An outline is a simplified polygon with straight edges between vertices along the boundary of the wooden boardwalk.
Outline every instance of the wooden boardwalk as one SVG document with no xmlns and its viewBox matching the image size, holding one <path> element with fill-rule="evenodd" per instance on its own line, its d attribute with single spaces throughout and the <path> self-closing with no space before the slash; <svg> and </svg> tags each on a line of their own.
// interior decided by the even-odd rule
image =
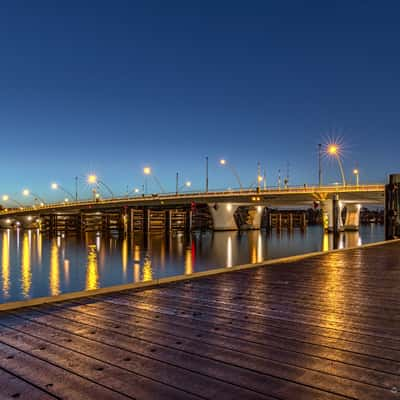
<svg viewBox="0 0 400 400">
<path fill-rule="evenodd" d="M 341 399 L 383 400 L 400 399 L 400 242 L 380 246 L 332 253 L 295 262 L 268 266 L 166 285 L 155 289 L 130 291 L 0 313 L 0 398 L 39 399 L 61 398 L 66 399 L 290 399 L 296 400 Z"/>
</svg>

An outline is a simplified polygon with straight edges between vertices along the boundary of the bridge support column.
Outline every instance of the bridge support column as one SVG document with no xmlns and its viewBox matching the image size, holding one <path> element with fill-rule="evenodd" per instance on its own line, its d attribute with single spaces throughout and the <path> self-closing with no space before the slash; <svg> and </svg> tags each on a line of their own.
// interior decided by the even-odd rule
<svg viewBox="0 0 400 400">
<path fill-rule="evenodd" d="M 343 225 L 342 216 L 341 216 L 343 208 L 343 204 L 339 201 L 334 199 L 329 199 L 320 202 L 323 215 L 323 223 L 325 231 L 334 232 L 336 226 L 338 231 L 344 231 Z M 337 210 L 334 208 L 337 207 Z M 335 220 L 336 217 L 336 222 Z"/>
<path fill-rule="evenodd" d="M 264 210 L 264 206 L 256 206 L 254 210 L 249 210 L 249 222 L 248 220 L 249 225 L 249 229 L 253 229 L 257 230 L 261 228 L 261 224 Z"/>
<path fill-rule="evenodd" d="M 221 230 L 238 230 L 238 228 L 234 216 L 234 214 L 238 207 L 238 205 L 230 203 L 214 203 L 212 204 L 208 204 L 211 215 L 213 219 L 213 224 L 214 230 L 220 231 Z"/>
<path fill-rule="evenodd" d="M 347 204 L 346 207 L 347 210 L 345 224 L 344 229 L 346 230 L 353 231 L 357 231 L 359 230 L 360 220 L 360 213 L 361 205 L 359 204 Z"/>
<path fill-rule="evenodd" d="M 4 219 L 0 219 L 0 228 L 3 229 L 7 229 L 12 227 L 13 222 L 16 222 L 13 219 L 9 218 L 2 218 Z"/>
</svg>

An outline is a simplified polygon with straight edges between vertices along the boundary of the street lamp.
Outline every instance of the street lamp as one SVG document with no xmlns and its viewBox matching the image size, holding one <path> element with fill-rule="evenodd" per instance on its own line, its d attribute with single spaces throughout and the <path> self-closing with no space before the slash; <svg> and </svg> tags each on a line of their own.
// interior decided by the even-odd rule
<svg viewBox="0 0 400 400">
<path fill-rule="evenodd" d="M 4 195 L 3 194 L 2 199 L 4 202 L 10 201 L 9 200 L 14 202 L 20 207 L 24 207 L 24 205 L 18 201 L 12 198 L 8 195 Z"/>
<path fill-rule="evenodd" d="M 74 195 L 69 191 L 60 185 L 60 184 L 54 182 L 51 184 L 51 188 L 54 190 L 58 190 L 59 189 L 61 190 L 71 198 L 73 199 L 74 197 Z"/>
<path fill-rule="evenodd" d="M 23 195 L 27 197 L 29 196 L 33 196 L 35 200 L 40 200 L 41 204 L 39 205 L 44 205 L 45 201 L 38 195 L 32 192 L 28 189 L 24 189 L 22 192 Z"/>
<path fill-rule="evenodd" d="M 340 157 L 340 152 L 341 150 L 338 144 L 334 143 L 332 143 L 327 145 L 326 149 L 326 153 L 330 156 L 334 157 L 337 159 L 342 179 L 342 182 L 343 186 L 346 186 L 346 181 L 343 166 Z"/>
<path fill-rule="evenodd" d="M 240 189 L 243 189 L 243 187 L 239 176 L 235 168 L 229 163 L 228 163 L 226 159 L 220 159 L 219 163 L 220 163 L 221 166 L 227 166 L 229 167 L 231 171 L 234 175 L 239 185 Z"/>
<path fill-rule="evenodd" d="M 111 194 L 111 198 L 115 197 L 113 192 L 108 185 L 105 184 L 104 181 L 100 180 L 97 175 L 93 174 L 89 174 L 87 177 L 87 183 L 95 186 L 93 190 L 94 196 L 94 197 L 98 198 L 100 196 L 96 196 L 96 188 L 100 186 L 101 185 Z"/>
<path fill-rule="evenodd" d="M 152 171 L 151 167 L 147 166 L 143 168 L 143 173 L 145 176 L 145 191 L 144 189 L 145 194 L 147 194 L 148 188 L 147 180 L 147 176 L 152 176 L 154 180 L 157 184 L 159 187 L 161 192 L 165 192 L 165 191 L 159 180 L 152 172 Z"/>
<path fill-rule="evenodd" d="M 186 188 L 190 188 L 192 184 L 191 181 L 187 181 L 178 189 L 180 190 L 184 189 L 186 186 Z"/>
<path fill-rule="evenodd" d="M 353 170 L 353 174 L 355 175 L 356 182 L 356 186 L 359 186 L 359 171 L 357 168 Z"/>
</svg>

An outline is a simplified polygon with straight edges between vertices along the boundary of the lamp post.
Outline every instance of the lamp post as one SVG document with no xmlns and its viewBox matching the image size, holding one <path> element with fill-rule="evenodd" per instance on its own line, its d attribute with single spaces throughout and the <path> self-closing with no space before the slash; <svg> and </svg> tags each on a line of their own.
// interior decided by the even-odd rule
<svg viewBox="0 0 400 400">
<path fill-rule="evenodd" d="M 208 160 L 208 156 L 205 157 L 206 165 L 206 170 L 205 187 L 205 192 L 208 193 L 209 181 L 209 177 Z"/>
<path fill-rule="evenodd" d="M 12 198 L 8 195 L 4 195 L 3 194 L 2 199 L 4 202 L 10 201 L 9 200 L 14 202 L 20 207 L 24 207 L 24 205 L 18 201 Z"/>
<path fill-rule="evenodd" d="M 55 182 L 54 181 L 51 185 L 51 188 L 54 190 L 60 190 L 64 192 L 66 194 L 72 199 L 75 197 L 72 193 L 59 184 Z"/>
<path fill-rule="evenodd" d="M 38 195 L 32 192 L 28 189 L 24 189 L 22 192 L 23 195 L 27 197 L 30 196 L 34 197 L 34 200 L 40 200 L 42 206 L 43 205 L 45 204 L 45 201 Z"/>
<path fill-rule="evenodd" d="M 359 169 L 357 168 L 356 167 L 353 171 L 354 176 L 355 174 L 356 186 L 359 186 Z"/>
<path fill-rule="evenodd" d="M 239 176 L 235 168 L 229 163 L 228 163 L 226 159 L 222 159 L 218 162 L 220 162 L 220 165 L 224 166 L 228 166 L 235 177 L 239 185 L 241 191 L 243 188 L 243 187 Z"/>
<path fill-rule="evenodd" d="M 180 191 L 184 189 L 185 188 L 190 188 L 191 186 L 191 181 L 186 181 L 179 189 Z"/>
<path fill-rule="evenodd" d="M 334 143 L 332 144 L 328 144 L 327 147 L 326 151 L 328 155 L 336 158 L 338 163 L 342 179 L 342 182 L 343 186 L 346 186 L 346 181 L 343 166 L 340 157 L 340 146 Z"/>
<path fill-rule="evenodd" d="M 165 192 L 165 191 L 159 180 L 152 172 L 152 171 L 151 167 L 147 166 L 143 168 L 143 172 L 145 176 L 145 192 L 147 195 L 147 188 L 148 190 L 147 183 L 147 176 L 152 176 L 154 180 L 157 184 L 159 186 L 160 190 L 162 193 Z"/>
<path fill-rule="evenodd" d="M 89 174 L 87 178 L 87 183 L 94 186 L 93 192 L 95 193 L 96 192 L 96 188 L 100 186 L 101 185 L 111 194 L 111 198 L 115 197 L 113 192 L 108 185 L 107 185 L 94 174 Z M 98 196 L 94 196 L 97 197 L 98 199 Z"/>
<path fill-rule="evenodd" d="M 145 176 L 144 195 L 145 194 L 147 194 L 148 190 L 148 185 L 147 178 L 150 174 L 151 176 L 151 168 L 149 167 L 144 167 L 143 170 L 143 172 Z"/>
<path fill-rule="evenodd" d="M 322 144 L 318 144 L 318 177 L 319 187 L 321 187 L 322 183 Z"/>
<path fill-rule="evenodd" d="M 257 192 L 260 192 L 260 185 L 263 180 L 263 178 L 261 174 L 261 166 L 259 161 L 257 164 Z"/>
</svg>

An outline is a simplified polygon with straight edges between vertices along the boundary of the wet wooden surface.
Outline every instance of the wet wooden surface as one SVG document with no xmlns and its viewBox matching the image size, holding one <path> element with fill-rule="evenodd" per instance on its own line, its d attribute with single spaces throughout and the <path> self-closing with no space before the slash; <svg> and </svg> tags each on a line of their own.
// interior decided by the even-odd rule
<svg viewBox="0 0 400 400">
<path fill-rule="evenodd" d="M 41 399 L 61 398 L 66 399 L 268 399 L 316 400 L 321 399 L 400 399 L 400 243 L 392 243 L 381 246 L 333 253 L 286 264 L 274 265 L 173 284 L 153 289 L 131 291 L 40 306 L 0 314 L 0 398 Z"/>
</svg>

